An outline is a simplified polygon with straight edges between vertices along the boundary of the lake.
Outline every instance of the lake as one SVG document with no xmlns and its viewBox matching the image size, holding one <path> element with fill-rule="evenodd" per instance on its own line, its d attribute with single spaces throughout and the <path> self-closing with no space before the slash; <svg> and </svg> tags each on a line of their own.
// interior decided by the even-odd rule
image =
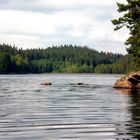
<svg viewBox="0 0 140 140">
<path fill-rule="evenodd" d="M 121 75 L 105 75 L 83 74 L 31 74 L 27 75 L 0 75 L 0 139 L 3 140 L 99 140 L 97 139 L 110 140 L 135 139 L 135 140 L 140 139 L 140 94 L 138 91 L 118 90 L 112 88 L 114 83 Z M 52 86 L 44 86 L 40 84 L 45 80 L 52 81 Z M 84 83 L 84 85 L 75 85 L 80 82 Z"/>
</svg>

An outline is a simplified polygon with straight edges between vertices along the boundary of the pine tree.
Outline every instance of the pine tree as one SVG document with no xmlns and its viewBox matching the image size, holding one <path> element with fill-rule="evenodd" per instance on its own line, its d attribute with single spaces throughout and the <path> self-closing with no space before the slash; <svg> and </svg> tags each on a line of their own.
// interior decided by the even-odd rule
<svg viewBox="0 0 140 140">
<path fill-rule="evenodd" d="M 127 3 L 123 4 L 121 3 L 117 3 L 118 7 L 118 12 L 123 13 L 124 13 L 123 16 L 117 19 L 112 20 L 112 23 L 116 26 L 115 29 L 116 30 L 117 30 L 125 26 L 129 29 L 130 33 L 130 37 L 126 40 L 125 44 L 128 45 L 127 52 L 128 50 L 128 53 L 132 55 L 137 65 L 140 66 L 140 0 L 127 0 Z"/>
</svg>

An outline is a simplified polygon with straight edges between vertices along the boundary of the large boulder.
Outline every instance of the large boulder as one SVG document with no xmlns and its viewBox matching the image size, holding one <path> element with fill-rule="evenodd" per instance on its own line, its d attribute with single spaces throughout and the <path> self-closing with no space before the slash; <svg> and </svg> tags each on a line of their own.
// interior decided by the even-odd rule
<svg viewBox="0 0 140 140">
<path fill-rule="evenodd" d="M 115 85 L 114 83 L 114 88 L 118 88 L 133 89 L 140 89 L 140 71 L 136 72 L 134 72 L 127 75 L 116 81 Z"/>
<path fill-rule="evenodd" d="M 127 89 L 134 88 L 133 84 L 131 82 L 127 81 L 118 81 L 114 84 L 114 88 L 126 88 Z"/>
<path fill-rule="evenodd" d="M 137 89 L 140 89 L 140 84 L 139 82 L 136 86 Z"/>
</svg>

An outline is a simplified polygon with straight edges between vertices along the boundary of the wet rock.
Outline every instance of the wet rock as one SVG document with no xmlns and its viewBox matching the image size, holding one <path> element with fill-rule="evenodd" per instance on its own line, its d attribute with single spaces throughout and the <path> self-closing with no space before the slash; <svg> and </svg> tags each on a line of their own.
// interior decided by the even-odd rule
<svg viewBox="0 0 140 140">
<path fill-rule="evenodd" d="M 114 83 L 114 88 L 118 88 L 133 89 L 140 89 L 140 71 L 136 72 L 134 72 L 127 75 L 116 81 L 115 85 Z"/>
<path fill-rule="evenodd" d="M 140 89 L 140 84 L 139 82 L 136 86 L 137 89 Z"/>
<path fill-rule="evenodd" d="M 52 85 L 52 83 L 48 81 L 44 81 L 44 82 L 40 84 L 42 85 Z"/>
<path fill-rule="evenodd" d="M 126 88 L 127 89 L 134 88 L 133 84 L 131 82 L 127 81 L 118 81 L 114 84 L 114 88 Z"/>
<path fill-rule="evenodd" d="M 75 85 L 84 85 L 84 83 L 78 83 Z"/>
<path fill-rule="evenodd" d="M 75 86 L 80 85 L 87 85 L 87 84 L 80 82 L 76 83 L 71 83 L 69 84 Z"/>
</svg>

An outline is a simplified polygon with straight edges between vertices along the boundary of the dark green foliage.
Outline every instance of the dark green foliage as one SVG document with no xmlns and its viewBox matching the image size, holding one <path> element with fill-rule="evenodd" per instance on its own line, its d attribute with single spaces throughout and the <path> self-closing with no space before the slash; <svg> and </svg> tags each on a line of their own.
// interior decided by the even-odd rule
<svg viewBox="0 0 140 140">
<path fill-rule="evenodd" d="M 21 54 L 17 54 L 13 56 L 11 56 L 11 59 L 14 65 L 15 65 L 14 70 L 14 72 L 19 73 L 27 73 L 28 71 L 28 63 L 29 63 L 26 57 L 25 59 Z"/>
<path fill-rule="evenodd" d="M 17 47 L 5 44 L 0 44 L 0 52 L 5 52 L 10 54 L 11 55 L 15 55 L 21 52 L 19 51 L 22 51 L 22 49 L 19 49 L 18 51 Z"/>
<path fill-rule="evenodd" d="M 9 73 L 10 72 L 11 64 L 11 60 L 9 54 L 5 52 L 0 52 L 0 73 Z"/>
<path fill-rule="evenodd" d="M 138 65 L 132 61 L 132 57 L 128 55 L 126 55 L 126 56 L 119 59 L 119 60 L 112 64 L 101 64 L 96 66 L 95 69 L 95 73 L 113 73 L 120 74 L 127 73 L 133 71 L 138 71 L 140 67 L 136 66 Z"/>
<path fill-rule="evenodd" d="M 75 46 L 69 45 L 66 45 L 62 46 L 58 46 L 50 47 L 46 49 L 35 49 L 27 50 L 23 51 L 24 58 L 25 57 L 29 59 L 27 60 L 34 60 L 47 59 L 48 61 L 55 62 L 61 61 L 62 62 L 66 62 L 77 63 L 82 65 L 87 64 L 87 65 L 96 66 L 98 64 L 106 63 L 110 63 L 110 64 L 115 62 L 115 61 L 121 57 L 122 56 L 118 54 L 106 53 L 103 52 L 99 53 L 100 52 L 93 50 L 95 49 L 90 49 L 87 47 Z"/>
<path fill-rule="evenodd" d="M 129 29 L 130 33 L 130 37 L 127 39 L 126 44 L 127 45 L 129 46 L 127 50 L 129 54 L 131 54 L 133 57 L 134 61 L 138 66 L 139 68 L 140 64 L 140 0 L 127 0 L 127 3 L 125 4 L 117 3 L 118 7 L 118 12 L 123 12 L 124 14 L 123 16 L 119 18 L 112 21 L 113 24 L 116 25 L 115 31 L 116 30 L 117 30 L 125 26 Z"/>
<path fill-rule="evenodd" d="M 92 72 L 101 73 L 124 73 L 132 69 L 131 65 L 135 71 L 137 68 L 137 65 L 135 68 L 134 65 L 129 62 L 131 62 L 131 58 L 118 54 L 99 52 L 93 49 L 86 47 L 68 45 L 51 47 L 44 49 L 28 49 L 26 50 L 18 49 L 15 47 L 11 47 L 13 46 L 2 44 L 4 45 L 0 45 L 0 73 L 44 73 L 53 72 L 74 73 L 94 73 Z"/>
<path fill-rule="evenodd" d="M 39 73 L 52 72 L 53 68 L 52 63 L 47 61 L 48 60 L 40 60 L 36 61 L 32 61 L 32 65 L 31 63 L 32 69 L 29 70 L 32 72 Z"/>
</svg>

